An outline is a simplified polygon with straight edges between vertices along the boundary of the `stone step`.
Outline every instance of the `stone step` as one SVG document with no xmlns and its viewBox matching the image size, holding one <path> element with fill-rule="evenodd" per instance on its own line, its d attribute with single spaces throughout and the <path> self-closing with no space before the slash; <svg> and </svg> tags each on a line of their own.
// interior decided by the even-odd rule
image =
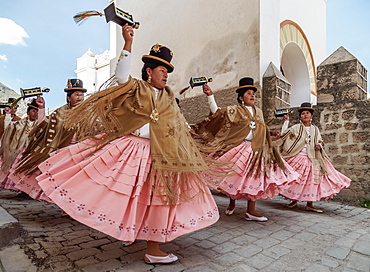
<svg viewBox="0 0 370 272">
<path fill-rule="evenodd" d="M 13 217 L 4 209 L 0 206 L 0 249 L 4 247 L 10 243 L 10 242 L 19 237 L 20 237 L 20 225 L 18 221 Z"/>
</svg>

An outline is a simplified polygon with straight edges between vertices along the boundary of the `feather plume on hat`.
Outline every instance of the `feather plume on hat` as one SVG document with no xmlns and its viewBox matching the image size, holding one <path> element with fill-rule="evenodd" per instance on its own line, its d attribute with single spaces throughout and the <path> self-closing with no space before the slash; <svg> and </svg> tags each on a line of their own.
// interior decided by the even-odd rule
<svg viewBox="0 0 370 272">
<path fill-rule="evenodd" d="M 98 11 L 94 10 L 89 10 L 91 11 L 87 11 L 81 12 L 75 15 L 73 18 L 76 24 L 82 24 L 84 20 L 92 16 L 103 16 L 104 14 Z"/>
</svg>

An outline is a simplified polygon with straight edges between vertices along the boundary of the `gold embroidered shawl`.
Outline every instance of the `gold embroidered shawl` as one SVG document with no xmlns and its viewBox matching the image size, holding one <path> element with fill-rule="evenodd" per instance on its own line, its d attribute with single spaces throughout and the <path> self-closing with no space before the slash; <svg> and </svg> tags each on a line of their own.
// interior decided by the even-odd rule
<svg viewBox="0 0 370 272">
<path fill-rule="evenodd" d="M 304 125 L 300 122 L 299 124 L 294 125 L 282 134 L 280 138 L 275 143 L 279 146 L 281 154 L 284 158 L 288 158 L 297 155 L 304 147 L 307 143 L 307 150 L 308 156 L 312 163 L 315 171 L 314 176 L 314 180 L 317 182 L 319 179 L 318 175 L 324 175 L 329 174 L 325 164 L 325 160 L 329 159 L 326 153 L 323 148 L 320 150 L 316 151 L 314 146 L 319 143 L 323 147 L 323 142 L 320 131 L 317 126 L 311 124 L 310 131 L 310 139 L 308 142 L 308 135 Z"/>
<path fill-rule="evenodd" d="M 0 155 L 2 162 L 1 166 L 1 170 L 5 173 L 9 170 L 15 161 L 16 158 L 21 151 L 23 147 L 27 145 L 28 141 L 28 137 L 30 132 L 37 124 L 37 120 L 33 121 L 29 121 L 28 116 L 18 121 L 10 123 L 8 127 L 6 128 L 1 141 Z"/>
<path fill-rule="evenodd" d="M 4 133 L 5 127 L 5 125 L 4 123 L 6 115 L 5 114 L 1 116 L 0 117 L 0 137 L 1 139 Z M 13 116 L 12 114 L 12 118 L 11 121 L 17 121 L 21 119 L 21 118 L 14 114 Z"/>
<path fill-rule="evenodd" d="M 68 146 L 72 139 L 75 131 L 71 129 L 65 129 L 63 125 L 66 117 L 67 117 L 71 108 L 66 104 L 57 109 L 45 120 L 36 126 L 31 132 L 29 138 L 29 143 L 22 155 L 21 159 L 17 166 L 16 173 L 24 172 L 25 174 L 30 176 L 37 170 L 37 166 L 48 158 L 50 153 L 58 149 Z"/>
<path fill-rule="evenodd" d="M 254 116 L 252 116 L 247 108 L 241 105 L 235 105 L 219 109 L 212 115 L 201 122 L 192 126 L 201 144 L 201 150 L 208 153 L 214 152 L 216 156 L 224 153 L 241 143 L 250 132 L 249 124 L 253 119 L 256 124 L 256 128 L 253 132 L 252 147 L 253 153 L 253 157 L 248 169 L 249 173 L 254 173 L 258 175 L 261 173 L 266 173 L 268 168 L 272 166 L 275 162 L 283 169 L 285 169 L 281 158 L 271 141 L 269 131 L 264 122 L 262 111 L 253 105 Z M 264 161 L 265 168 L 262 167 L 262 161 Z"/>
<path fill-rule="evenodd" d="M 202 171 L 208 169 L 190 134 L 184 118 L 175 100 L 174 94 L 170 88 L 166 87 L 165 90 L 160 90 L 156 100 L 154 89 L 145 81 L 131 78 L 122 85 L 109 88 L 94 94 L 72 110 L 66 122 L 66 128 L 79 127 L 75 138 L 79 141 L 106 132 L 103 141 L 107 142 L 132 133 L 146 124 L 150 123 L 150 143 L 152 162 L 152 178 L 159 182 L 161 188 L 158 188 L 163 196 L 165 202 L 172 204 L 177 202 L 180 198 L 185 199 L 189 197 L 181 193 L 187 186 L 190 179 L 195 180 L 199 190 L 203 190 L 205 183 Z M 158 112 L 158 120 L 152 120 L 151 115 L 156 108 Z"/>
</svg>

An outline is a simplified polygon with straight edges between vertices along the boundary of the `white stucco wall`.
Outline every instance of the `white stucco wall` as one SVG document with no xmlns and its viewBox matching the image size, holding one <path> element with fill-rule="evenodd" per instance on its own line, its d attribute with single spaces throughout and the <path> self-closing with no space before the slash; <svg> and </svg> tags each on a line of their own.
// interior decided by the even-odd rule
<svg viewBox="0 0 370 272">
<path fill-rule="evenodd" d="M 271 62 L 277 67 L 281 66 L 280 65 L 280 13 L 280 0 L 260 0 L 260 41 L 261 39 L 260 48 L 260 77 L 262 77 Z"/>
<path fill-rule="evenodd" d="M 175 69 L 169 79 L 169 84 L 176 92 L 187 86 L 190 77 L 205 76 L 215 79 L 211 84 L 214 91 L 237 86 L 240 78 L 246 76 L 259 77 L 259 1 L 232 0 L 228 1 L 216 0 L 212 1 L 204 0 L 192 0 L 182 1 L 160 0 L 156 1 L 138 0 L 133 1 L 117 0 L 117 7 L 133 15 L 135 21 L 139 21 L 141 25 L 135 33 L 131 72 L 134 77 L 141 77 L 140 71 L 142 66 L 141 56 L 148 53 L 153 44 L 158 43 L 168 46 L 174 52 L 173 63 Z M 184 93 L 187 98 L 201 93 L 201 87 Z M 122 39 L 119 39 L 117 51 L 122 48 Z"/>
</svg>

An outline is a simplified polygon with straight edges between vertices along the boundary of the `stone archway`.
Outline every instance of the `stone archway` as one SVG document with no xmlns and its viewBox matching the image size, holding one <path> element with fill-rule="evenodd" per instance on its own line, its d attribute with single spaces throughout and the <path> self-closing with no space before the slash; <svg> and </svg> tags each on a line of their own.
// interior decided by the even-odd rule
<svg viewBox="0 0 370 272">
<path fill-rule="evenodd" d="M 281 62 L 280 67 L 281 71 L 291 84 L 291 89 L 290 102 L 291 106 L 299 106 L 304 101 L 309 101 L 316 104 L 316 72 L 312 53 L 307 39 L 301 28 L 294 22 L 288 20 L 281 23 L 280 32 L 280 54 Z"/>
</svg>

